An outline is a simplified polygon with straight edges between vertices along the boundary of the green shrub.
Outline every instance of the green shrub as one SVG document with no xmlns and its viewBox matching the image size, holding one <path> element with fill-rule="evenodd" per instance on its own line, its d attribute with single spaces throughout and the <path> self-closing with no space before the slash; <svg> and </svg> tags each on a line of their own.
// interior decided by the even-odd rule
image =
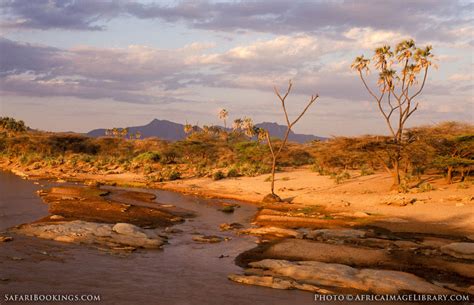
<svg viewBox="0 0 474 305">
<path fill-rule="evenodd" d="M 225 177 L 224 173 L 220 170 L 215 172 L 214 172 L 212 176 L 212 179 L 215 180 L 220 180 L 224 178 L 225 178 Z"/>
<path fill-rule="evenodd" d="M 141 154 L 134 158 L 134 161 L 146 163 L 146 162 L 150 163 L 159 162 L 161 159 L 161 157 L 159 153 L 158 152 L 150 151 L 148 152 L 141 153 Z"/>
<path fill-rule="evenodd" d="M 239 177 L 240 175 L 239 171 L 235 168 L 232 168 L 228 171 L 227 176 L 228 177 L 230 178 L 235 177 Z"/>
<path fill-rule="evenodd" d="M 370 167 L 366 165 L 362 165 L 361 170 L 361 176 L 366 176 L 374 174 L 374 170 Z"/>
<path fill-rule="evenodd" d="M 173 180 L 177 180 L 181 178 L 181 176 L 180 172 L 176 171 L 177 170 L 173 170 L 173 172 L 172 170 L 168 176 L 168 180 L 173 181 Z"/>
<path fill-rule="evenodd" d="M 351 178 L 350 174 L 348 172 L 344 171 L 342 172 L 337 174 L 333 173 L 331 174 L 331 178 L 333 178 L 334 179 L 336 184 L 340 184 L 347 180 Z"/>
<path fill-rule="evenodd" d="M 425 183 L 420 184 L 419 188 L 418 186 L 420 192 L 426 192 L 431 191 L 435 189 L 433 185 L 427 182 Z"/>
</svg>

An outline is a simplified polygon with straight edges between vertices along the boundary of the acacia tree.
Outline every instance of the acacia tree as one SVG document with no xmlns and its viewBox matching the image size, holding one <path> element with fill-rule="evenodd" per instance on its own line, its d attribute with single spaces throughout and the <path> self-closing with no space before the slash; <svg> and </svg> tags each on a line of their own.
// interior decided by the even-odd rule
<svg viewBox="0 0 474 305">
<path fill-rule="evenodd" d="M 378 72 L 378 76 L 377 85 L 379 89 L 378 93 L 371 89 L 367 83 L 363 72 L 369 73 L 370 59 L 366 59 L 363 55 L 356 57 L 351 68 L 359 72 L 359 76 L 370 95 L 374 98 L 375 102 L 387 125 L 390 132 L 392 144 L 394 145 L 394 152 L 390 154 L 389 161 L 391 169 L 387 166 L 393 177 L 393 187 L 398 188 L 401 182 L 400 169 L 400 162 L 402 158 L 405 141 L 403 132 L 407 121 L 418 108 L 418 102 L 414 103 L 414 99 L 421 93 L 424 88 L 427 78 L 429 68 L 433 63 L 432 47 L 416 48 L 414 40 L 406 40 L 397 44 L 395 48 L 395 52 L 392 52 L 390 46 L 386 45 L 375 49 L 374 55 L 372 61 L 375 68 Z M 421 75 L 421 84 L 419 81 Z"/>
</svg>

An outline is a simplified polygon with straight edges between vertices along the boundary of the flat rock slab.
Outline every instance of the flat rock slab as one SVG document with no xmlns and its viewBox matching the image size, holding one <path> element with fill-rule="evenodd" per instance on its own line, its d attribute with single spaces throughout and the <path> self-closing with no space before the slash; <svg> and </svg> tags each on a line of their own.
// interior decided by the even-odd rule
<svg viewBox="0 0 474 305">
<path fill-rule="evenodd" d="M 444 253 L 457 258 L 474 260 L 474 243 L 460 242 L 456 243 L 451 243 L 440 248 L 440 250 Z"/>
<path fill-rule="evenodd" d="M 113 223 L 127 222 L 142 227 L 165 227 L 173 225 L 174 223 L 183 221 L 182 217 L 173 214 L 155 207 L 132 204 L 128 204 L 111 199 L 105 196 L 110 195 L 110 191 L 104 191 L 96 188 L 68 186 L 66 187 L 54 187 L 47 191 L 42 195 L 42 199 L 49 205 L 49 213 L 60 216 L 70 220 L 80 220 L 88 222 Z M 127 193 L 122 191 L 118 197 L 132 197 L 136 201 L 140 198 L 144 199 L 146 204 L 149 198 L 152 194 L 133 192 Z"/>
<path fill-rule="evenodd" d="M 76 220 L 68 222 L 36 223 L 23 225 L 13 230 L 18 233 L 31 236 L 63 242 L 71 243 L 94 244 L 114 248 L 123 246 L 139 248 L 158 248 L 164 244 L 164 242 L 156 230 L 146 230 L 131 224 L 125 223 L 119 223 L 114 225 L 110 224 L 99 223 Z"/>
<path fill-rule="evenodd" d="M 411 292 L 423 294 L 450 294 L 449 290 L 435 285 L 423 279 L 412 274 L 398 271 L 369 269 L 358 269 L 340 264 L 331 264 L 314 261 L 299 261 L 293 262 L 282 260 L 265 259 L 261 261 L 250 263 L 250 265 L 253 269 L 248 269 L 247 275 L 230 276 L 229 279 L 243 283 L 259 285 L 267 284 L 268 288 L 279 284 L 278 278 L 286 280 L 283 285 L 288 287 L 283 289 L 295 289 L 312 290 L 316 291 L 322 287 L 353 289 L 359 291 L 364 291 L 379 294 L 396 294 L 406 292 Z M 262 272 L 255 272 L 254 269 L 262 269 Z"/>
<path fill-rule="evenodd" d="M 314 230 L 310 231 L 307 235 L 307 238 L 313 239 L 320 236 L 326 239 L 330 239 L 351 238 L 363 238 L 366 236 L 366 232 L 361 230 L 349 229 L 317 229 L 319 230 Z"/>
<path fill-rule="evenodd" d="M 270 227 L 272 226 L 268 227 L 253 228 L 239 231 L 239 233 L 245 234 L 258 235 L 270 235 L 278 237 L 288 237 L 301 238 L 303 234 L 302 233 L 295 230 L 276 227 Z"/>
</svg>

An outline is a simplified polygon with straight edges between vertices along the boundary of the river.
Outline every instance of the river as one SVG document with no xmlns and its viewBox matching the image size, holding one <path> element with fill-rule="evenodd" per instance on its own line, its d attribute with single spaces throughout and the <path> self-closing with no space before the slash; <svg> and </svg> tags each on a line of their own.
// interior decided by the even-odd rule
<svg viewBox="0 0 474 305">
<path fill-rule="evenodd" d="M 219 224 L 235 222 L 248 225 L 256 210 L 255 206 L 243 203 L 233 214 L 226 214 L 219 211 L 213 203 L 216 199 L 204 199 L 161 190 L 145 190 L 156 195 L 159 202 L 169 204 L 195 212 L 196 217 L 176 226 L 182 233 L 172 234 L 168 244 L 161 250 L 142 250 L 126 255 L 113 255 L 88 246 L 67 244 L 23 236 L 13 235 L 14 240 L 10 242 L 0 243 L 0 303 L 3 303 L 4 294 L 29 294 L 33 293 L 54 294 L 99 294 L 101 298 L 100 304 L 243 304 L 314 304 L 313 294 L 307 292 L 282 290 L 237 284 L 226 279 L 229 273 L 241 273 L 241 268 L 234 264 L 234 258 L 240 253 L 255 246 L 255 238 L 248 236 L 237 236 L 231 232 L 219 232 Z M 42 186 L 30 181 L 24 180 L 10 173 L 0 172 L 0 232 L 19 224 L 33 221 L 47 215 L 47 207 L 35 193 Z M 214 244 L 198 244 L 191 239 L 194 233 L 230 237 L 231 240 Z"/>
</svg>

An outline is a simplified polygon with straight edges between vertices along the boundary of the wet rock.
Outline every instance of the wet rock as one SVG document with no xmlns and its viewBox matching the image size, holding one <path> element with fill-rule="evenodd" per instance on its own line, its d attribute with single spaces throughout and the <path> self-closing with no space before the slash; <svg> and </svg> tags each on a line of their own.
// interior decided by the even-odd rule
<svg viewBox="0 0 474 305">
<path fill-rule="evenodd" d="M 439 249 L 444 253 L 457 258 L 468 259 L 474 260 L 474 243 L 460 242 L 458 243 L 452 243 L 444 246 Z"/>
<path fill-rule="evenodd" d="M 317 287 L 313 285 L 307 284 L 301 284 L 296 281 L 288 279 L 284 279 L 272 276 L 242 275 L 232 274 L 228 276 L 228 279 L 238 283 L 268 287 L 276 289 L 286 289 L 284 290 L 292 289 L 296 289 L 310 291 L 316 293 L 323 294 L 327 294 L 332 293 L 331 291 Z"/>
<path fill-rule="evenodd" d="M 313 230 L 308 233 L 306 237 L 310 239 L 316 239 L 317 237 L 321 237 L 325 239 L 342 238 L 363 238 L 366 236 L 366 232 L 361 230 L 349 229 L 320 229 L 318 230 Z"/>
<path fill-rule="evenodd" d="M 143 231 L 142 229 L 138 228 L 138 227 L 128 223 L 116 223 L 112 228 L 113 231 L 119 234 L 126 235 L 133 237 L 140 238 L 146 238 L 147 236 Z"/>
<path fill-rule="evenodd" d="M 0 236 L 0 242 L 8 242 L 13 240 L 13 238 L 9 236 Z"/>
<path fill-rule="evenodd" d="M 211 235 L 209 236 L 202 235 L 198 236 L 194 236 L 192 239 L 197 242 L 204 243 L 218 243 L 224 240 L 222 237 Z"/>
<path fill-rule="evenodd" d="M 253 228 L 239 231 L 239 233 L 245 234 L 260 235 L 270 235 L 278 237 L 288 237 L 301 238 L 303 234 L 302 233 L 295 230 L 276 227 L 262 227 L 258 228 Z"/>
<path fill-rule="evenodd" d="M 182 233 L 183 231 L 183 230 L 175 228 L 170 227 L 166 227 L 164 231 L 166 233 Z"/>
<path fill-rule="evenodd" d="M 221 231 L 226 231 L 239 229 L 243 228 L 243 225 L 238 223 L 233 223 L 227 224 L 229 223 L 224 223 L 219 226 L 219 227 Z"/>
<path fill-rule="evenodd" d="M 233 206 L 223 206 L 223 207 L 219 209 L 221 211 L 225 213 L 233 213 L 235 211 L 235 207 Z"/>
<path fill-rule="evenodd" d="M 156 230 L 145 230 L 131 224 L 121 223 L 115 225 L 82 221 L 63 222 L 41 223 L 26 224 L 14 230 L 18 233 L 30 236 L 35 236 L 40 238 L 53 240 L 61 242 L 90 244 L 103 245 L 109 247 L 128 246 L 140 248 L 158 248 L 165 243 L 162 238 L 158 236 Z"/>
<path fill-rule="evenodd" d="M 426 294 L 450 294 L 449 290 L 437 286 L 421 278 L 409 273 L 389 270 L 363 269 L 358 269 L 339 264 L 331 264 L 314 261 L 292 262 L 284 260 L 279 260 L 267 259 L 249 264 L 253 268 L 268 270 L 265 272 L 272 274 L 273 282 L 275 278 L 282 278 L 308 285 L 341 288 L 351 288 L 356 290 L 379 294 L 396 294 L 407 291 Z M 243 280 L 241 277 L 231 277 L 231 279 Z M 271 282 L 267 278 L 266 281 Z"/>
</svg>

